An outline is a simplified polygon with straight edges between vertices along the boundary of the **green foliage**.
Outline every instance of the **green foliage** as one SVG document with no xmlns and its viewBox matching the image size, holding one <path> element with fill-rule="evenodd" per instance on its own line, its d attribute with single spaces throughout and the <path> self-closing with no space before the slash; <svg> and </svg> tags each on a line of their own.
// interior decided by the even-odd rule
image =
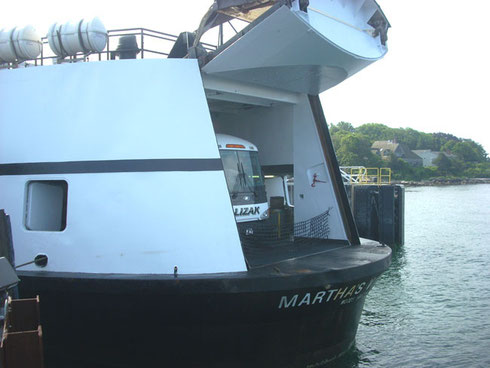
<svg viewBox="0 0 490 368">
<path fill-rule="evenodd" d="M 436 159 L 432 162 L 437 166 L 437 171 L 440 175 L 447 176 L 452 173 L 452 171 L 453 167 L 452 162 L 445 154 L 441 153 L 440 153 Z"/>
<path fill-rule="evenodd" d="M 398 142 L 406 144 L 410 149 L 427 149 L 432 143 L 432 134 L 420 132 L 410 128 L 391 128 L 386 126 L 386 125 L 374 123 L 369 123 L 361 126 L 356 129 L 356 132 L 363 134 L 373 142 L 379 140 L 395 140 Z"/>
<path fill-rule="evenodd" d="M 483 162 L 471 165 L 464 169 L 463 176 L 473 178 L 490 178 L 490 162 L 486 161 L 488 162 Z"/>
<path fill-rule="evenodd" d="M 394 134 L 391 128 L 387 127 L 386 125 L 375 123 L 369 123 L 361 126 L 356 129 L 357 132 L 362 134 L 368 138 L 372 142 L 379 140 L 389 140 L 394 139 Z"/>
<path fill-rule="evenodd" d="M 331 131 L 337 132 L 332 134 L 332 139 L 338 160 L 341 166 L 379 166 L 381 163 L 381 159 L 376 155 L 371 152 L 371 143 L 369 139 L 362 134 L 348 131 L 350 130 L 340 129 L 336 130 L 331 127 Z"/>
<path fill-rule="evenodd" d="M 433 151 L 444 151 L 443 146 L 449 142 L 458 142 L 460 139 L 450 134 L 438 132 L 439 133 L 432 133 L 431 135 L 432 139 L 430 143 L 427 147 Z"/>
<path fill-rule="evenodd" d="M 463 161 L 468 162 L 484 162 L 487 158 L 487 154 L 481 145 L 471 140 L 466 139 L 456 142 L 452 141 L 448 142 L 443 146 L 443 150 L 454 154 Z"/>
<path fill-rule="evenodd" d="M 330 130 L 331 134 L 334 134 L 340 131 L 347 132 L 351 132 L 351 133 L 355 131 L 355 129 L 351 123 L 345 122 L 340 122 L 336 125 L 331 125 Z"/>
<path fill-rule="evenodd" d="M 409 128 L 391 128 L 383 124 L 371 123 L 355 128 L 348 121 L 330 125 L 330 131 L 332 139 L 340 165 L 346 166 L 391 167 L 394 179 L 407 180 L 425 180 L 437 177 L 490 177 L 490 162 L 487 153 L 480 144 L 470 139 L 464 139 L 445 133 L 425 133 Z M 381 140 L 395 140 L 399 143 L 405 144 L 411 149 L 426 149 L 438 152 L 444 152 L 450 155 L 440 154 L 434 162 L 435 167 L 414 167 L 392 155 L 388 160 L 383 160 L 371 151 L 372 142 Z"/>
<path fill-rule="evenodd" d="M 411 177 L 413 177 L 413 172 L 412 168 L 409 164 L 404 161 L 397 158 L 392 154 L 387 162 L 387 166 L 391 168 L 392 172 L 392 178 L 396 180 L 403 180 L 407 175 Z"/>
</svg>

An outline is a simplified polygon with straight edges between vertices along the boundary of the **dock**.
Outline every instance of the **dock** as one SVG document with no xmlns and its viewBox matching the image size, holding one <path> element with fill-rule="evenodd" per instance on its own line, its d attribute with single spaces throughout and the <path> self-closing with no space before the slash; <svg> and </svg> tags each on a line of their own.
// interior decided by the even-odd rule
<svg viewBox="0 0 490 368">
<path fill-rule="evenodd" d="M 391 169 L 387 168 L 367 168 L 360 166 L 355 167 L 341 167 L 342 176 L 353 215 L 360 237 L 373 240 L 378 241 L 391 247 L 395 248 L 404 244 L 404 223 L 405 189 L 403 185 L 391 183 Z"/>
</svg>

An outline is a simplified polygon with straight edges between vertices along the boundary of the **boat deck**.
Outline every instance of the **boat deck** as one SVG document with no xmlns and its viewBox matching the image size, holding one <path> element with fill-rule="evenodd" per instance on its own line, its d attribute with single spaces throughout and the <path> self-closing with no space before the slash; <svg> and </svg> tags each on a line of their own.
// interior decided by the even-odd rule
<svg viewBox="0 0 490 368">
<path fill-rule="evenodd" d="M 390 264 L 391 256 L 391 248 L 377 242 L 363 239 L 362 245 L 346 245 L 342 241 L 328 240 L 312 240 L 308 243 L 304 242 L 276 248 L 247 249 L 245 252 L 249 266 L 248 276 L 252 278 L 267 276 L 300 276 L 304 277 L 308 275 L 312 276 L 321 274 L 325 281 L 332 282 L 338 282 L 344 279 L 360 279 L 369 275 L 382 273 Z M 298 279 L 299 285 L 303 282 Z"/>
<path fill-rule="evenodd" d="M 262 247 L 257 247 L 243 246 L 244 253 L 250 268 L 262 267 L 288 260 L 293 260 L 321 253 L 330 252 L 348 247 L 349 247 L 346 241 L 339 240 L 307 239 L 295 239 L 297 240 L 282 243 L 277 245 Z"/>
</svg>

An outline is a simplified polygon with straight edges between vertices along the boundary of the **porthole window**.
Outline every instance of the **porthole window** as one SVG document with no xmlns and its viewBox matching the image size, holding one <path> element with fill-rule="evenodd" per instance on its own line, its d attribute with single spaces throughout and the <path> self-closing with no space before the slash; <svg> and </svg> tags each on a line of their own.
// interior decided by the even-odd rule
<svg viewBox="0 0 490 368">
<path fill-rule="evenodd" d="M 34 231 L 62 231 L 66 228 L 67 206 L 67 193 L 68 185 L 66 181 L 62 180 L 52 180 L 50 181 L 29 181 L 27 184 L 27 191 L 25 211 L 25 225 L 26 229 Z"/>
</svg>

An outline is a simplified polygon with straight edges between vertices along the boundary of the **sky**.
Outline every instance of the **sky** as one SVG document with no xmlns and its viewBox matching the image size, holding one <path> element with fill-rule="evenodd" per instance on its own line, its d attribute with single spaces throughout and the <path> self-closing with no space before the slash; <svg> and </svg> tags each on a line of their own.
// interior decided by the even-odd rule
<svg viewBox="0 0 490 368">
<path fill-rule="evenodd" d="M 326 118 L 329 123 L 347 121 L 356 126 L 366 123 L 382 123 L 392 127 L 411 128 L 426 132 L 445 132 L 464 138 L 470 138 L 483 145 L 490 155 L 490 29 L 487 25 L 490 2 L 481 0 L 377 0 L 392 26 L 388 33 L 388 52 L 386 56 L 332 89 L 322 93 L 321 98 Z M 44 36 L 52 23 L 97 16 L 101 18 L 107 29 L 130 27 L 143 27 L 174 34 L 197 29 L 200 20 L 211 4 L 213 0 L 165 0 L 155 1 L 141 0 L 133 2 L 83 0 L 78 2 L 54 0 L 46 2 L 25 0 L 21 2 L 5 1 L 0 12 L 0 29 L 31 24 Z"/>
<path fill-rule="evenodd" d="M 321 97 L 325 114 L 329 122 L 348 121 L 355 126 L 372 122 L 385 124 L 392 127 L 411 128 L 426 132 L 443 132 L 478 141 L 490 155 L 490 35 L 487 16 L 490 9 L 490 2 L 478 0 L 457 1 L 453 0 L 377 0 L 392 26 L 388 33 L 388 54 L 381 60 L 376 62 L 337 86 L 323 93 Z"/>
</svg>

